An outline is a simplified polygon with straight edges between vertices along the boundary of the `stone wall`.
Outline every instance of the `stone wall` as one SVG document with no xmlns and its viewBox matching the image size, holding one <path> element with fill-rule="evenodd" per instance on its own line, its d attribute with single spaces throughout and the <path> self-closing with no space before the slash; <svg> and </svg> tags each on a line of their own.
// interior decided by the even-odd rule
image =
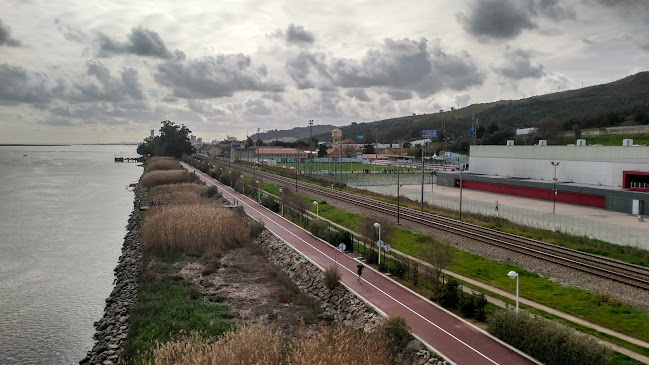
<svg viewBox="0 0 649 365">
<path fill-rule="evenodd" d="M 106 305 L 103 317 L 95 323 L 96 332 L 93 337 L 96 341 L 94 346 L 80 362 L 80 364 L 97 364 L 108 365 L 117 363 L 122 349 L 122 345 L 127 336 L 129 325 L 128 314 L 137 297 L 137 280 L 142 268 L 142 249 L 140 241 L 141 223 L 141 215 L 139 210 L 140 202 L 146 200 L 146 190 L 138 184 L 134 189 L 135 194 L 134 207 L 127 224 L 127 231 L 122 249 L 122 253 L 114 270 L 115 274 L 114 289 L 106 301 Z"/>
</svg>

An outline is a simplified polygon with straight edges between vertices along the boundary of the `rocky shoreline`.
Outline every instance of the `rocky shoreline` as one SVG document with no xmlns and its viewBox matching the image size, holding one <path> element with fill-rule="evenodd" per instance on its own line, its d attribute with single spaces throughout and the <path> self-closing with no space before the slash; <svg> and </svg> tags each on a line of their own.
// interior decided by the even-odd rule
<svg viewBox="0 0 649 365">
<path fill-rule="evenodd" d="M 118 264 L 114 270 L 115 274 L 114 287 L 110 295 L 107 299 L 103 317 L 98 321 L 94 323 L 96 330 L 94 335 L 95 345 L 80 362 L 80 364 L 97 364 L 108 365 L 117 363 L 122 349 L 122 345 L 127 336 L 129 328 L 128 312 L 137 300 L 138 277 L 142 269 L 142 250 L 140 238 L 141 224 L 140 201 L 146 201 L 146 190 L 139 183 L 134 185 L 134 206 L 129 218 L 127 226 L 127 231 Z"/>
</svg>

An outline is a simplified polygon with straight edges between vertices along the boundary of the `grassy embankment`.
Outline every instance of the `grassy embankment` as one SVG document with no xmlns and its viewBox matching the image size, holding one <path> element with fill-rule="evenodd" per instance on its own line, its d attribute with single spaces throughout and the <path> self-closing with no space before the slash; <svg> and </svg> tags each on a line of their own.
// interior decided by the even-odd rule
<svg viewBox="0 0 649 365">
<path fill-rule="evenodd" d="M 386 321 L 371 333 L 341 327 L 327 328 L 320 332 L 308 331 L 289 341 L 267 327 L 246 327 L 232 321 L 232 313 L 226 305 L 211 302 L 204 297 L 194 284 L 183 279 L 179 272 L 182 263 L 192 260 L 203 261 L 211 274 L 218 266 L 218 259 L 228 248 L 249 243 L 256 229 L 251 229 L 250 222 L 232 210 L 225 209 L 207 198 L 216 191 L 191 182 L 194 176 L 172 168 L 160 170 L 155 166 L 142 176 L 141 182 L 150 188 L 149 197 L 165 204 L 152 207 L 144 213 L 142 224 L 142 243 L 144 248 L 143 271 L 139 281 L 138 300 L 130 313 L 131 325 L 121 361 L 129 363 L 178 364 L 212 363 L 217 364 L 244 364 L 261 363 L 284 364 L 341 363 L 372 364 L 390 364 L 397 360 L 410 337 L 404 323 L 396 323 L 399 319 Z"/>
<path fill-rule="evenodd" d="M 446 269 L 510 292 L 515 292 L 515 282 L 505 275 L 512 269 L 520 274 L 520 295 L 531 300 L 640 339 L 649 340 L 649 329 L 646 325 L 649 320 L 648 314 L 623 303 L 607 295 L 580 289 L 562 286 L 542 277 L 537 274 L 508 263 L 499 262 L 456 249 L 452 261 Z M 436 241 L 431 237 L 401 229 L 396 229 L 390 243 L 393 248 L 413 256 L 421 256 L 428 245 Z M 361 217 L 357 214 L 349 213 L 328 204 L 319 204 L 319 215 L 351 230 L 356 230 Z M 644 349 L 619 340 L 612 339 L 607 335 L 591 330 L 572 325 L 576 328 L 604 339 L 627 347 L 637 352 L 649 355 L 649 349 Z M 611 256 L 619 256 L 619 246 L 596 241 L 595 247 Z M 634 251 L 624 253 L 628 262 L 647 262 L 644 258 L 636 258 L 632 255 Z M 271 184 L 263 184 L 261 188 L 273 194 L 278 194 L 278 187 Z M 555 239 L 569 240 L 572 236 L 550 232 L 542 232 L 550 235 Z M 626 363 L 631 360 L 622 355 L 616 354 L 616 363 Z M 306 202 L 313 202 L 313 197 L 301 196 Z M 588 248 L 588 238 L 580 238 L 584 243 Z M 308 203 L 309 210 L 315 211 L 315 207 Z M 487 308 L 488 313 L 496 309 L 492 306 Z M 542 314 L 554 319 L 552 315 Z M 530 308 L 532 312 L 541 313 Z M 507 301 L 503 297 L 498 298 Z"/>
</svg>

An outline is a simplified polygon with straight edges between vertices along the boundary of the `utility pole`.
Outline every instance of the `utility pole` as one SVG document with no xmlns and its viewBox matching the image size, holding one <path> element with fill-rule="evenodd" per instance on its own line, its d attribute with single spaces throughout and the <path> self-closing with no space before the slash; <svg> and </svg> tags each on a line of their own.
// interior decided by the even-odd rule
<svg viewBox="0 0 649 365">
<path fill-rule="evenodd" d="M 423 213 L 424 207 L 424 187 L 425 173 L 424 154 L 426 143 L 425 141 L 422 147 L 422 174 L 421 193 L 421 210 Z"/>
<path fill-rule="evenodd" d="M 340 190 L 342 190 L 343 181 L 342 166 L 343 151 L 342 150 L 342 137 L 341 135 L 340 146 L 340 157 L 339 161 L 340 171 Z"/>
<path fill-rule="evenodd" d="M 259 137 L 260 128 L 258 128 L 257 135 L 258 139 L 257 140 L 257 152 L 258 160 L 257 162 L 259 163 L 260 156 L 259 151 L 260 138 Z"/>
<path fill-rule="evenodd" d="M 459 220 L 462 221 L 462 202 L 463 184 L 463 171 L 464 167 L 463 164 L 460 164 L 461 177 L 460 178 L 460 195 L 459 214 Z"/>
<path fill-rule="evenodd" d="M 477 118 L 475 112 L 472 119 L 473 120 L 473 124 L 474 140 L 474 145 L 477 145 L 477 131 L 479 124 L 479 119 Z"/>
<path fill-rule="evenodd" d="M 313 148 L 312 150 L 313 141 L 312 132 L 313 120 L 309 120 L 310 137 L 309 141 L 309 145 L 310 149 L 309 148 L 310 154 L 310 171 L 311 179 L 313 176 Z"/>
</svg>

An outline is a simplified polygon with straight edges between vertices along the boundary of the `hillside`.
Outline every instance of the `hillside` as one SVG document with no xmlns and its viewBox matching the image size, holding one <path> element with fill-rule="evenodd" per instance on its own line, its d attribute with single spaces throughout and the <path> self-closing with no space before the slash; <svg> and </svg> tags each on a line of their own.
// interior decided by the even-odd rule
<svg viewBox="0 0 649 365">
<path fill-rule="evenodd" d="M 259 138 L 265 141 L 267 140 L 283 138 L 284 137 L 293 137 L 297 139 L 308 139 L 310 134 L 309 126 L 305 127 L 297 127 L 290 130 L 270 130 L 259 134 Z M 314 136 L 325 133 L 328 133 L 331 137 L 331 130 L 338 127 L 331 125 L 313 125 L 313 130 L 312 132 Z M 249 135 L 253 140 L 257 140 L 257 134 L 256 133 Z"/>
<path fill-rule="evenodd" d="M 451 141 L 469 140 L 469 132 L 472 128 L 472 116 L 476 114 L 483 129 L 478 131 L 485 144 L 501 144 L 504 139 L 513 137 L 517 128 L 535 127 L 540 120 L 547 117 L 556 119 L 559 128 L 563 130 L 572 130 L 575 125 L 580 129 L 595 128 L 622 125 L 649 124 L 649 72 L 642 72 L 614 82 L 578 89 L 537 96 L 518 100 L 507 100 L 489 103 L 475 104 L 460 109 L 431 114 L 414 115 L 371 122 L 357 123 L 342 127 L 343 137 L 355 139 L 363 134 L 365 141 L 373 142 L 378 131 L 378 142 L 404 141 L 421 139 L 421 130 L 430 129 L 437 129 L 440 142 L 446 134 Z M 331 127 L 317 135 L 314 128 L 314 136 L 321 140 L 331 140 Z"/>
</svg>

